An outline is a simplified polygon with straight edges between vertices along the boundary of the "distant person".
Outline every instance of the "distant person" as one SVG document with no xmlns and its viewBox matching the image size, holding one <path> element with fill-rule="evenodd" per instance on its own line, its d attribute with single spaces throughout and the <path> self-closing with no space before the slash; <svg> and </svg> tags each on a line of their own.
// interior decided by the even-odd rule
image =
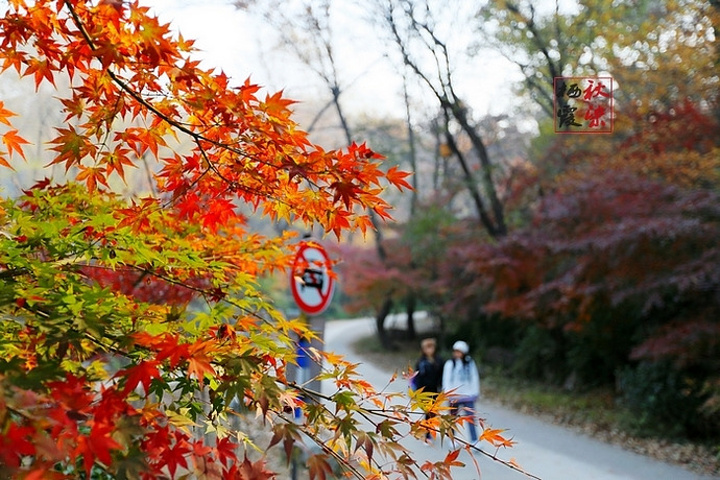
<svg viewBox="0 0 720 480">
<path fill-rule="evenodd" d="M 471 444 L 478 440 L 475 415 L 475 403 L 480 393 L 480 384 L 477 366 L 469 354 L 469 345 L 463 341 L 456 341 L 453 346 L 452 358 L 448 359 L 445 363 L 442 376 L 442 391 L 449 395 L 450 413 L 460 417 L 466 417 L 470 418 L 469 427 Z"/>
<path fill-rule="evenodd" d="M 424 392 L 429 392 L 435 394 L 439 393 L 442 389 L 443 359 L 437 354 L 437 344 L 435 338 L 427 338 L 421 341 L 421 355 L 415 366 L 415 376 L 413 377 L 412 384 L 413 389 L 418 390 L 422 388 Z M 433 439 L 429 431 L 426 435 L 426 441 Z M 427 412 L 426 419 L 432 418 L 435 415 Z"/>
</svg>

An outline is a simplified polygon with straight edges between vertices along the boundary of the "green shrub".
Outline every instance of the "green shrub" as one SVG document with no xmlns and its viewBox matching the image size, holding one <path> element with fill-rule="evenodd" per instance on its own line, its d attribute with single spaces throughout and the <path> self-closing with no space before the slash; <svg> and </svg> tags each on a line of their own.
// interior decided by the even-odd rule
<svg viewBox="0 0 720 480">
<path fill-rule="evenodd" d="M 560 343 L 553 335 L 552 331 L 536 326 L 529 326 L 525 332 L 516 349 L 516 359 L 512 369 L 514 373 L 526 378 L 550 381 L 554 383 L 562 381 L 565 375 L 562 350 Z"/>
<path fill-rule="evenodd" d="M 702 382 L 688 374 L 675 368 L 668 362 L 643 362 L 634 367 L 626 367 L 618 376 L 621 401 L 635 414 L 628 421 L 630 427 L 639 435 L 669 435 L 696 436 L 706 434 L 707 426 L 703 417 L 699 412 L 705 400 L 702 390 Z"/>
</svg>

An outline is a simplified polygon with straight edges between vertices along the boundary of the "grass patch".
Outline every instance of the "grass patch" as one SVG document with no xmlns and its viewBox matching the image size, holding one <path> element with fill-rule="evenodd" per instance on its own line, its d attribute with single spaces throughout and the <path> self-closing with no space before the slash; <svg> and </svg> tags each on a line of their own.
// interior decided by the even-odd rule
<svg viewBox="0 0 720 480">
<path fill-rule="evenodd" d="M 554 422 L 568 425 L 583 426 L 589 423 L 593 425 L 595 429 L 619 429 L 630 413 L 615 404 L 611 389 L 596 389 L 584 392 L 571 392 L 553 386 L 505 376 L 500 370 L 484 369 L 482 381 L 483 396 L 514 409 L 535 415 L 551 417 Z"/>
</svg>

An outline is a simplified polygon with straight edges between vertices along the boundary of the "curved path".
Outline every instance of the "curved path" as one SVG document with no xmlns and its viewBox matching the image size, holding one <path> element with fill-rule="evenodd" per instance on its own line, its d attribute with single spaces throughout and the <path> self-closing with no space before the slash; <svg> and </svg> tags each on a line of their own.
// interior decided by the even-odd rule
<svg viewBox="0 0 720 480">
<path fill-rule="evenodd" d="M 482 399 L 478 402 L 480 416 L 486 419 L 486 424 L 496 428 L 502 428 L 518 443 L 513 448 L 499 451 L 498 456 L 505 459 L 512 458 L 530 473 L 545 480 L 707 480 L 720 477 L 700 476 L 684 469 L 645 457 L 536 419 L 498 406 L 483 404 Z M 372 318 L 326 322 L 324 337 L 326 349 L 343 355 L 350 361 L 360 363 L 359 372 L 378 389 L 388 384 L 396 366 L 390 365 L 384 370 L 374 367 L 353 352 L 352 344 L 359 339 L 376 333 Z M 483 474 L 480 478 L 468 453 L 463 452 L 459 458 L 467 467 L 455 470 L 454 480 L 519 480 L 527 477 L 481 455 L 475 454 Z M 410 438 L 403 444 L 415 454 L 416 459 L 437 461 L 444 458 L 448 448 L 437 444 L 431 446 Z M 397 390 L 403 388 L 402 382 L 395 382 Z"/>
</svg>

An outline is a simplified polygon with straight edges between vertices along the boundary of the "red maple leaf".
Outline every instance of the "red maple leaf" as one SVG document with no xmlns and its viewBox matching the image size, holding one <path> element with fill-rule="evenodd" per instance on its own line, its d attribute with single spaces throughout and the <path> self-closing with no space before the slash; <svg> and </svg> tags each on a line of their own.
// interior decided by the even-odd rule
<svg viewBox="0 0 720 480">
<path fill-rule="evenodd" d="M 149 387 L 153 378 L 160 378 L 160 373 L 157 367 L 160 362 L 156 360 L 151 360 L 147 361 L 142 361 L 136 365 L 118 372 L 115 376 L 125 377 L 125 385 L 123 391 L 123 395 L 135 389 L 140 384 L 142 384 L 146 393 L 149 392 Z"/>
<path fill-rule="evenodd" d="M 232 441 L 230 437 L 225 437 L 217 441 L 216 448 L 218 460 L 224 465 L 227 465 L 229 461 L 234 463 L 237 459 L 235 451 L 237 449 L 238 445 Z"/>
<path fill-rule="evenodd" d="M 188 468 L 187 455 L 192 451 L 185 435 L 178 431 L 175 431 L 175 441 L 173 446 L 164 449 L 161 453 L 161 457 L 163 462 L 167 467 L 172 478 L 173 478 L 178 467 Z"/>
<path fill-rule="evenodd" d="M 35 433 L 34 429 L 28 426 L 23 426 L 11 422 L 5 433 L 0 436 L 0 463 L 16 468 L 19 467 L 22 457 L 35 454 L 35 447 L 31 439 Z"/>
<path fill-rule="evenodd" d="M 92 468 L 96 459 L 106 465 L 110 465 L 112 462 L 111 450 L 117 450 L 123 448 L 111 436 L 112 431 L 110 425 L 103 425 L 95 424 L 92 429 L 89 436 L 82 436 L 77 439 L 77 446 L 74 452 L 75 455 L 82 455 L 87 477 L 90 478 Z"/>
</svg>

